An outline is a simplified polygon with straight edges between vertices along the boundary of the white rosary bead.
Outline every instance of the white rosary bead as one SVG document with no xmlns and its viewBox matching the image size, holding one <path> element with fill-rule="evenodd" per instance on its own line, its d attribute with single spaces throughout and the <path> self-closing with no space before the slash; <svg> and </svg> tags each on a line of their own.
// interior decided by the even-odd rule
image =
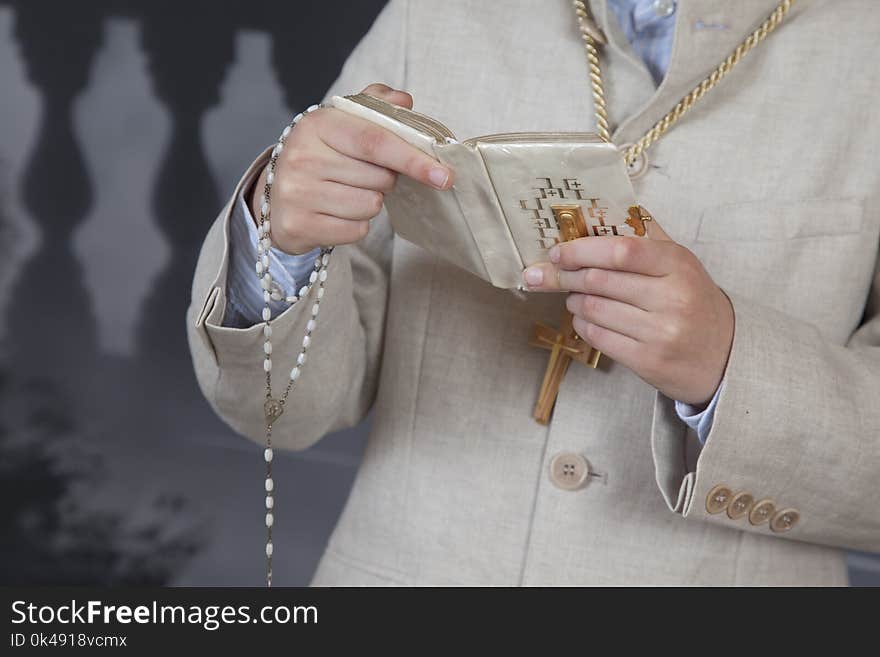
<svg viewBox="0 0 880 657">
<path fill-rule="evenodd" d="M 322 257 L 322 264 L 323 266 L 327 266 L 329 262 L 329 254 L 325 253 Z"/>
<path fill-rule="evenodd" d="M 263 222 L 263 227 L 265 237 L 270 235 L 271 227 L 271 222 L 268 218 Z"/>
<path fill-rule="evenodd" d="M 271 299 L 271 295 L 268 291 L 264 291 L 263 294 L 264 304 L 269 304 Z"/>
<path fill-rule="evenodd" d="M 272 282 L 272 277 L 267 271 L 263 276 L 261 280 L 261 284 L 264 290 L 269 290 Z"/>
<path fill-rule="evenodd" d="M 263 216 L 268 216 L 269 214 L 270 209 L 270 205 L 264 196 L 264 199 L 261 205 L 261 212 Z"/>
<path fill-rule="evenodd" d="M 309 113 L 316 110 L 320 107 L 318 104 L 313 104 L 307 108 L 306 113 Z"/>
<path fill-rule="evenodd" d="M 281 136 L 281 139 L 284 140 L 288 137 L 292 129 L 293 128 L 289 125 L 284 128 L 284 129 Z"/>
<path fill-rule="evenodd" d="M 267 527 L 272 527 L 274 523 L 274 517 L 272 513 L 268 513 L 267 512 L 265 521 Z"/>
<path fill-rule="evenodd" d="M 303 113 L 299 113 L 293 118 L 292 122 L 294 125 L 298 123 L 302 118 L 303 117 Z"/>
<path fill-rule="evenodd" d="M 269 265 L 269 257 L 268 253 L 265 253 L 261 255 L 261 261 L 265 269 L 268 269 Z"/>
<path fill-rule="evenodd" d="M 300 298 L 304 297 L 308 294 L 309 290 L 309 286 L 303 286 L 299 291 L 298 295 Z"/>
<path fill-rule="evenodd" d="M 300 352 L 297 358 L 297 365 L 301 367 L 301 366 L 305 364 L 307 359 L 306 354 L 305 352 Z"/>
<path fill-rule="evenodd" d="M 318 303 L 314 303 L 316 304 L 313 304 L 311 313 L 313 317 L 317 316 L 319 312 L 320 304 Z"/>
<path fill-rule="evenodd" d="M 307 322 L 306 329 L 306 330 L 310 332 L 314 330 L 316 326 L 316 321 L 315 319 L 311 319 Z"/>
<path fill-rule="evenodd" d="M 271 242 L 269 238 L 268 237 L 264 237 L 259 241 L 262 246 L 264 250 L 268 250 L 271 246 Z"/>
<path fill-rule="evenodd" d="M 296 381 L 299 377 L 301 372 L 299 366 L 297 366 L 292 369 L 290 374 L 290 378 L 292 381 Z"/>
<path fill-rule="evenodd" d="M 286 297 L 286 301 L 288 304 L 292 304 L 297 302 L 298 301 L 298 297 L 294 295 Z"/>
<path fill-rule="evenodd" d="M 310 274 L 309 280 L 310 284 L 315 282 L 317 280 L 318 276 L 317 272 L 313 270 Z"/>
<path fill-rule="evenodd" d="M 322 283 L 326 281 L 327 277 L 327 273 L 326 269 L 322 269 L 319 275 L 319 279 Z"/>
<path fill-rule="evenodd" d="M 271 371 L 272 367 L 272 362 L 271 358 L 266 358 L 263 363 L 264 371 L 268 373 L 269 372 Z"/>
<path fill-rule="evenodd" d="M 274 506 L 274 499 L 271 495 L 267 495 L 265 499 L 265 504 L 267 509 L 272 509 Z"/>
<path fill-rule="evenodd" d="M 273 449 L 270 447 L 265 449 L 264 454 L 264 458 L 267 463 L 268 463 L 272 462 L 274 455 Z"/>
<path fill-rule="evenodd" d="M 321 300 L 324 295 L 324 293 L 325 291 L 323 287 L 319 287 L 317 294 L 317 298 Z"/>
<path fill-rule="evenodd" d="M 279 155 L 283 147 L 279 142 L 274 148 L 272 152 L 272 157 L 275 158 Z"/>
<path fill-rule="evenodd" d="M 262 240 L 263 239 L 259 240 L 257 244 L 257 248 L 258 254 L 263 254 L 264 250 L 264 246 L 263 245 Z"/>
<path fill-rule="evenodd" d="M 269 324 L 265 324 L 263 328 L 263 331 L 264 337 L 269 338 L 272 336 L 272 328 Z"/>
<path fill-rule="evenodd" d="M 271 312 L 270 308 L 266 307 L 265 307 L 262 312 L 262 319 L 265 321 L 269 321 L 271 318 Z"/>
<path fill-rule="evenodd" d="M 261 276 L 263 272 L 263 265 L 261 261 L 257 261 L 256 266 L 256 271 L 258 276 Z"/>
<path fill-rule="evenodd" d="M 268 185 L 272 185 L 274 181 L 274 172 L 271 167 L 267 174 L 266 182 Z"/>
<path fill-rule="evenodd" d="M 311 339 L 309 335 L 305 335 L 303 338 L 302 343 L 303 349 L 307 349 L 310 345 L 311 343 Z"/>
<path fill-rule="evenodd" d="M 264 343 L 264 351 L 266 355 L 270 355 L 272 352 L 272 343 L 268 340 L 267 339 Z"/>
<path fill-rule="evenodd" d="M 268 542 L 266 545 L 266 556 L 270 558 L 273 554 L 273 546 L 272 542 Z"/>
<path fill-rule="evenodd" d="M 267 477 L 265 481 L 265 488 L 266 492 L 272 492 L 274 488 L 274 483 L 272 478 L 271 477 Z"/>
</svg>

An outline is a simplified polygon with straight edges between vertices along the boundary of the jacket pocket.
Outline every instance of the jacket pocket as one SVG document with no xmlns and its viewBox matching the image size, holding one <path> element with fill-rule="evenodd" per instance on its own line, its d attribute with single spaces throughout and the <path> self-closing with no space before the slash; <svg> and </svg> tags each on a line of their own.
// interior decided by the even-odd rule
<svg viewBox="0 0 880 657">
<path fill-rule="evenodd" d="M 699 222 L 696 238 L 696 243 L 706 243 L 722 241 L 776 241 L 803 238 L 848 235 L 861 232 L 864 220 L 864 204 L 861 198 L 842 198 L 802 199 L 783 201 L 777 199 L 740 202 L 707 209 L 703 212 Z"/>
</svg>

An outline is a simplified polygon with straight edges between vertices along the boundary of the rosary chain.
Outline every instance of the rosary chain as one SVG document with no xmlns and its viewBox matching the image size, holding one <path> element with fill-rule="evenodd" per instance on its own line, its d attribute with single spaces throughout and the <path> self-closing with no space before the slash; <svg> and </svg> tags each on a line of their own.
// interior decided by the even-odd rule
<svg viewBox="0 0 880 657">
<path fill-rule="evenodd" d="M 256 273 L 263 288 L 264 306 L 262 313 L 264 342 L 265 399 L 264 410 L 266 421 L 264 458 L 266 464 L 265 497 L 266 514 L 265 519 L 267 534 L 265 550 L 266 558 L 266 582 L 268 587 L 272 586 L 273 574 L 272 561 L 274 549 L 273 532 L 275 509 L 275 496 L 272 466 L 274 455 L 272 440 L 273 423 L 280 417 L 293 386 L 300 376 L 301 368 L 306 364 L 306 353 L 311 343 L 311 335 L 315 328 L 326 281 L 328 264 L 333 247 L 323 247 L 316 258 L 308 282 L 295 294 L 284 297 L 280 286 L 273 281 L 269 271 L 271 242 L 271 194 L 278 158 L 290 133 L 303 116 L 322 107 L 322 105 L 311 105 L 308 109 L 294 117 L 290 124 L 286 126 L 272 152 L 267 168 L 266 179 L 261 200 L 258 234 Z M 274 400 L 272 390 L 272 314 L 271 301 L 285 301 L 290 306 L 307 298 L 317 282 L 317 290 L 295 365 L 291 371 L 284 391 L 280 398 Z"/>
<path fill-rule="evenodd" d="M 740 43 L 732 53 L 684 97 L 639 140 L 627 148 L 623 155 L 626 164 L 630 165 L 658 140 L 690 110 L 697 101 L 713 88 L 740 62 L 743 57 L 772 33 L 784 19 L 796 0 L 782 0 L 764 22 Z M 600 72 L 596 39 L 590 33 L 592 18 L 586 3 L 582 0 L 574 0 L 573 5 L 589 62 L 590 76 L 598 134 L 604 139 L 611 141 L 608 135 L 608 119 L 602 77 Z"/>
</svg>

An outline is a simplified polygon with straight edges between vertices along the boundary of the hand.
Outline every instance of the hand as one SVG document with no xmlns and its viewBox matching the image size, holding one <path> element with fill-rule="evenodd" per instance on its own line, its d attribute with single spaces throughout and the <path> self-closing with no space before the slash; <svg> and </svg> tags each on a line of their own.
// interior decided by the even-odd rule
<svg viewBox="0 0 880 657">
<path fill-rule="evenodd" d="M 271 193 L 271 237 L 274 245 L 288 253 L 305 253 L 317 246 L 326 246 L 355 242 L 366 236 L 370 220 L 381 211 L 385 194 L 393 188 L 398 172 L 438 189 L 447 189 L 452 186 L 453 171 L 391 132 L 368 121 L 333 108 L 322 108 L 304 116 L 289 136 L 276 164 L 276 171 Z M 411 110 L 413 101 L 409 94 L 380 84 L 372 84 L 362 91 Z M 254 219 L 258 220 L 266 173 L 264 169 L 254 189 L 251 203 Z"/>
<path fill-rule="evenodd" d="M 711 400 L 724 374 L 733 338 L 734 314 L 730 300 L 712 280 L 694 254 L 669 238 L 655 220 L 648 224 L 648 239 L 622 236 L 581 238 L 555 246 L 550 252 L 551 262 L 530 267 L 523 273 L 528 289 L 546 291 L 565 290 L 570 292 L 565 305 L 574 316 L 573 327 L 586 342 L 627 367 L 670 398 L 697 406 L 705 405 Z"/>
</svg>

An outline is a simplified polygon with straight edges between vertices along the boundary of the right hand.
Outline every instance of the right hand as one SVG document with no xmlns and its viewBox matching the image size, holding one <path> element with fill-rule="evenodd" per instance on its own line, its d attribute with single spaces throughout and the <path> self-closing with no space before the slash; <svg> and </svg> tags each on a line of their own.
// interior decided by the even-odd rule
<svg viewBox="0 0 880 657">
<path fill-rule="evenodd" d="M 304 116 L 291 132 L 277 161 L 271 196 L 271 237 L 273 245 L 288 253 L 303 254 L 318 246 L 328 246 L 354 242 L 366 236 L 370 220 L 381 211 L 385 193 L 392 191 L 398 172 L 437 189 L 449 189 L 452 185 L 453 171 L 386 129 L 334 108 L 322 108 Z M 391 103 L 411 109 L 413 102 L 409 94 L 381 84 L 372 84 L 362 91 Z M 254 218 L 258 221 L 266 174 L 265 168 L 252 192 L 251 205 Z"/>
</svg>

